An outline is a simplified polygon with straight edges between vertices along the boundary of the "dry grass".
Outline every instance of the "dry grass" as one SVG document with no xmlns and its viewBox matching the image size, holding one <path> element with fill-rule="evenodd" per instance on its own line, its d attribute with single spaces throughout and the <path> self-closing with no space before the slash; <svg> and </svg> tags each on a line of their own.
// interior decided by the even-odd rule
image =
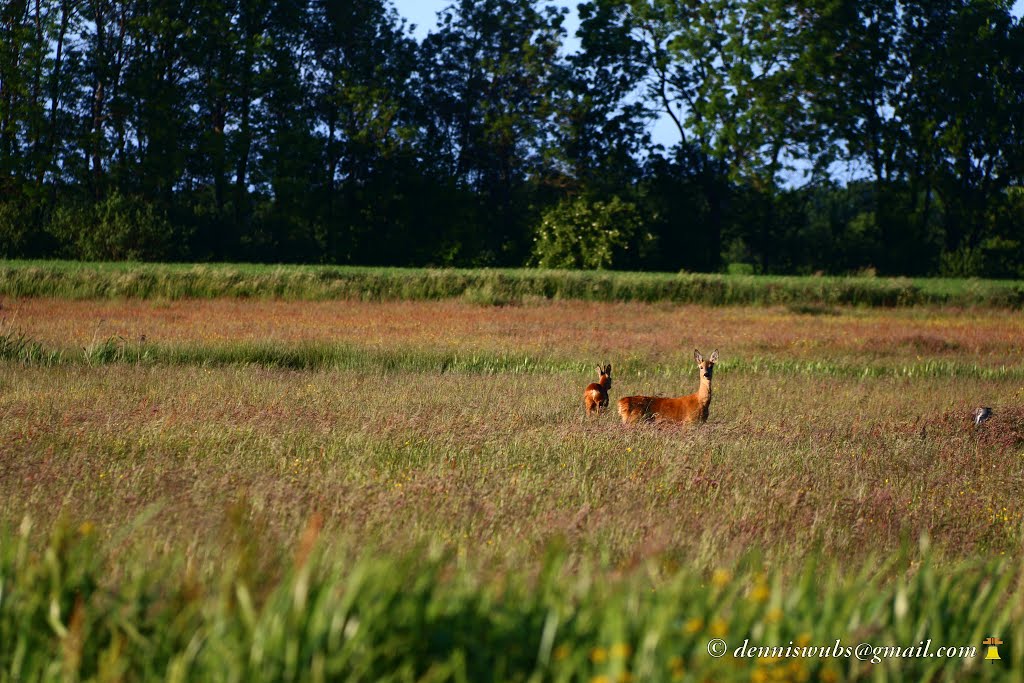
<svg viewBox="0 0 1024 683">
<path fill-rule="evenodd" d="M 624 428 L 613 414 L 584 421 L 579 393 L 588 378 L 568 373 L 515 378 L 451 374 L 281 371 L 256 368 L 110 367 L 2 368 L 0 381 L 0 519 L 11 525 L 27 513 L 45 525 L 60 514 L 93 521 L 110 543 L 123 543 L 124 522 L 151 510 L 154 516 L 126 539 L 135 552 L 158 553 L 184 547 L 201 556 L 220 553 L 233 507 L 258 528 L 266 547 L 292 548 L 305 522 L 315 511 L 326 515 L 325 538 L 402 550 L 418 544 L 446 544 L 475 566 L 526 570 L 551 543 L 565 544 L 573 554 L 622 570 L 657 557 L 667 570 L 683 564 L 704 568 L 729 564 L 757 549 L 771 562 L 790 567 L 815 554 L 860 561 L 887 555 L 927 534 L 950 559 L 1020 552 L 1024 489 L 1024 413 L 1018 409 L 1022 388 L 1010 380 L 966 387 L 953 380 L 849 380 L 720 373 L 710 420 L 702 429 Z M 619 379 L 612 394 L 643 390 L 672 393 L 672 381 Z M 998 418 L 976 432 L 966 419 L 969 408 L 983 400 L 996 406 Z"/>
</svg>

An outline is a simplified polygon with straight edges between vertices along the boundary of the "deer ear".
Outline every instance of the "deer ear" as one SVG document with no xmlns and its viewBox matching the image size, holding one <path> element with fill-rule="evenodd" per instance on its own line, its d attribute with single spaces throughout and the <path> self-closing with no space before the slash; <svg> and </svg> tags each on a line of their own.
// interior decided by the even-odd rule
<svg viewBox="0 0 1024 683">
<path fill-rule="evenodd" d="M 606 374 L 611 375 L 612 370 L 612 366 L 611 364 L 607 364 L 606 369 Z"/>
<path fill-rule="evenodd" d="M 717 362 L 718 358 L 718 353 L 717 349 L 715 350 L 714 350 L 710 358 L 710 362 L 713 364 Z"/>
<path fill-rule="evenodd" d="M 597 368 L 599 375 L 605 374 L 603 368 L 599 365 L 598 364 Z"/>
<path fill-rule="evenodd" d="M 694 351 L 694 355 L 695 361 L 699 364 L 703 362 L 703 358 L 700 352 L 696 349 Z"/>
</svg>

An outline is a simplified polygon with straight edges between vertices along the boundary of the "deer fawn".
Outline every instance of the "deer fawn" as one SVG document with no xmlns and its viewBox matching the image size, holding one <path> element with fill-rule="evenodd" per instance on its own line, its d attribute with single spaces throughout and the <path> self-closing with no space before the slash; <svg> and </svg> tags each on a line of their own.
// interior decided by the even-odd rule
<svg viewBox="0 0 1024 683">
<path fill-rule="evenodd" d="M 596 410 L 600 414 L 602 408 L 606 408 L 609 403 L 608 391 L 612 385 L 612 377 L 611 379 L 612 366 L 609 364 L 604 367 L 598 366 L 599 380 L 597 383 L 592 383 L 586 387 L 583 397 L 587 415 L 589 415 Z"/>
<path fill-rule="evenodd" d="M 647 396 L 636 396 L 624 397 L 618 401 L 618 411 L 624 424 L 642 421 L 662 421 L 686 423 L 703 422 L 707 421 L 711 399 L 711 383 L 714 366 L 718 359 L 718 350 L 714 351 L 706 362 L 699 351 L 695 350 L 694 355 L 700 374 L 700 385 L 697 393 L 677 398 L 667 398 Z"/>
</svg>

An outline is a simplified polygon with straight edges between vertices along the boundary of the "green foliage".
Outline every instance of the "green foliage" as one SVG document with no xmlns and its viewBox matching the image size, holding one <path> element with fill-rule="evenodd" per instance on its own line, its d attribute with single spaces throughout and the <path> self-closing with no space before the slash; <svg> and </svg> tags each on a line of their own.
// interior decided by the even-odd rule
<svg viewBox="0 0 1024 683">
<path fill-rule="evenodd" d="M 242 556 L 219 567 L 192 567 L 185 572 L 118 561 L 115 576 L 106 567 L 115 560 L 97 551 L 92 525 L 86 521 L 76 531 L 60 524 L 40 552 L 30 547 L 27 520 L 17 534 L 0 530 L 0 678 L 15 680 L 78 680 L 129 676 L 133 680 L 371 680 L 494 681 L 626 679 L 665 680 L 684 675 L 723 681 L 782 676 L 802 680 L 963 680 L 1021 680 L 1024 654 L 1011 644 L 1024 641 L 1019 576 L 1006 562 L 963 563 L 936 570 L 927 554 L 919 567 L 887 583 L 870 571 L 843 575 L 827 562 L 811 563 L 794 577 L 750 566 L 705 577 L 684 568 L 653 585 L 641 577 L 595 583 L 557 554 L 549 555 L 533 581 L 478 582 L 443 556 L 347 559 L 342 554 L 316 551 L 316 534 L 306 534 L 292 563 L 285 562 L 274 575 L 253 574 Z M 869 639 L 868 663 L 855 656 L 733 657 L 739 646 L 856 646 Z M 974 657 L 871 659 L 874 647 L 917 647 L 927 637 L 933 646 L 974 646 Z M 981 641 L 992 634 L 1009 643 L 1000 662 L 984 662 Z M 719 659 L 707 655 L 710 639 L 723 638 L 729 651 Z M 215 582 L 196 579 L 216 574 Z"/>
<path fill-rule="evenodd" d="M 14 202 L 0 202 L 0 258 L 15 258 L 28 253 L 28 244 L 34 232 L 33 219 L 30 213 Z"/>
<path fill-rule="evenodd" d="M 644 231 L 644 221 L 635 204 L 613 197 L 608 201 L 594 201 L 584 197 L 564 201 L 544 213 L 535 231 L 532 263 L 542 268 L 580 268 L 590 270 L 627 267 L 638 260 L 644 251 L 651 246 L 652 236 Z"/>
<path fill-rule="evenodd" d="M 0 360 L 17 362 L 23 364 L 42 364 L 46 365 L 60 362 L 63 354 L 58 350 L 47 351 L 42 344 L 28 336 L 22 331 L 15 329 L 5 321 L 0 324 Z"/>
<path fill-rule="evenodd" d="M 67 248 L 71 257 L 85 260 L 102 261 L 111 260 L 156 261 L 171 257 L 174 233 L 166 217 L 150 203 L 136 197 L 127 197 L 115 192 L 103 201 L 90 206 L 66 206 L 57 208 L 47 229 Z"/>
<path fill-rule="evenodd" d="M 727 264 L 727 274 L 732 275 L 749 276 L 754 274 L 754 268 L 753 264 L 741 262 L 731 262 Z"/>
<path fill-rule="evenodd" d="M 954 251 L 942 253 L 940 268 L 942 275 L 948 277 L 1019 277 L 1022 271 L 1019 265 L 1022 248 L 1018 241 L 995 237 L 983 240 L 978 246 L 973 247 L 964 245 Z"/>
</svg>

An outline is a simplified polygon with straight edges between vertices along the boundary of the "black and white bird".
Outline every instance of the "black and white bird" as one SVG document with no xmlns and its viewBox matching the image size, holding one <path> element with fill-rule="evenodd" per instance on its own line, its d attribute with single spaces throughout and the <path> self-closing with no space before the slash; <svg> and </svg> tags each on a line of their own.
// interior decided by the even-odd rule
<svg viewBox="0 0 1024 683">
<path fill-rule="evenodd" d="M 972 413 L 975 426 L 979 426 L 992 417 L 993 413 L 992 409 L 989 407 L 979 407 Z"/>
</svg>

